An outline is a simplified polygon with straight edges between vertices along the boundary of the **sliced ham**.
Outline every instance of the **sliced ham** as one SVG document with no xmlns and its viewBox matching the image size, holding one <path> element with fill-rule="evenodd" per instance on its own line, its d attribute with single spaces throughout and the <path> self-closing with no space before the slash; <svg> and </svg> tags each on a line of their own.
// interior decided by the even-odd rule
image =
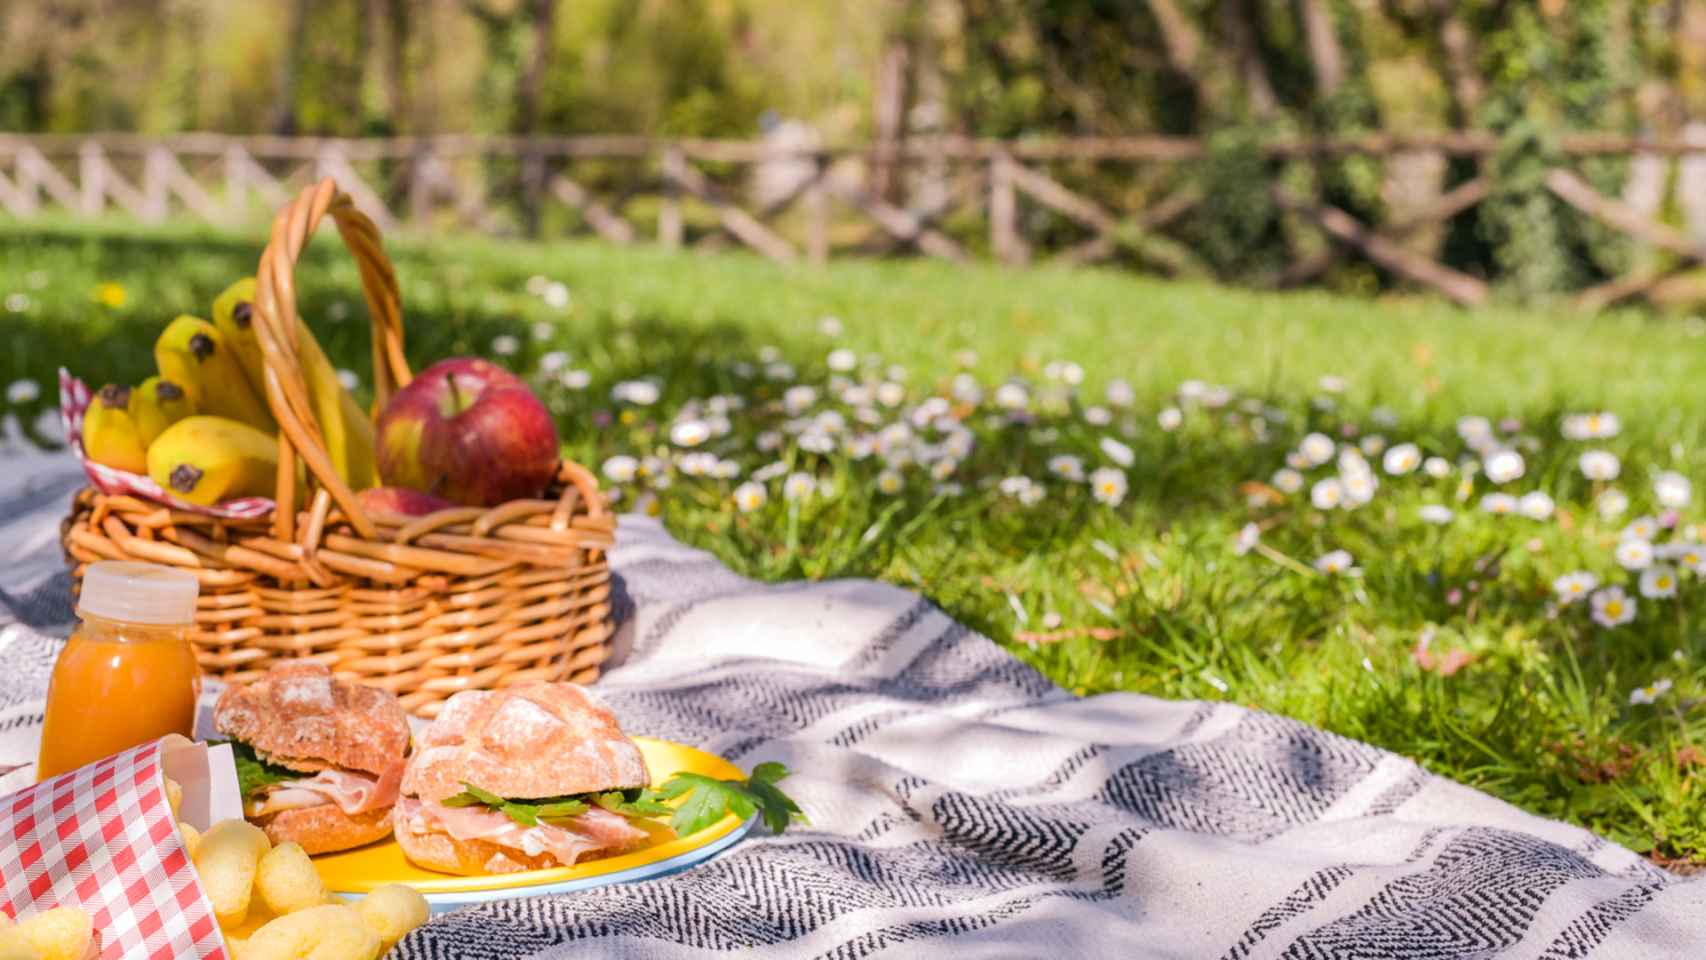
<svg viewBox="0 0 1706 960">
<path fill-rule="evenodd" d="M 532 856 L 548 851 L 561 865 L 572 865 L 589 854 L 618 852 L 644 841 L 649 835 L 620 815 L 595 806 L 571 819 L 554 823 L 541 822 L 533 827 L 518 823 L 505 814 L 482 806 L 448 807 L 438 803 L 424 803 L 417 798 L 401 797 L 396 804 L 396 820 L 414 833 L 444 832 L 460 841 L 482 840 Z"/>
<path fill-rule="evenodd" d="M 281 782 L 268 787 L 251 800 L 251 816 L 264 816 L 286 810 L 317 806 L 329 803 L 337 804 L 347 815 L 356 815 L 396 804 L 403 767 L 399 764 L 384 775 L 377 778 L 369 774 L 329 768 L 319 771 L 314 777 Z"/>
</svg>

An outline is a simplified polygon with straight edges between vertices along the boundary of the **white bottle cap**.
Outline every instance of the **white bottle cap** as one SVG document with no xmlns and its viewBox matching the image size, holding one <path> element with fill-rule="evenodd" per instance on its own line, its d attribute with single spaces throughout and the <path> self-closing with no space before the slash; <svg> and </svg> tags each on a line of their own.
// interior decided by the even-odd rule
<svg viewBox="0 0 1706 960">
<path fill-rule="evenodd" d="M 193 623 L 200 584 L 194 574 L 186 570 L 149 563 L 125 561 L 102 561 L 91 564 L 85 572 L 79 597 L 78 616 L 92 615 L 112 620 L 134 623 L 172 625 Z"/>
</svg>

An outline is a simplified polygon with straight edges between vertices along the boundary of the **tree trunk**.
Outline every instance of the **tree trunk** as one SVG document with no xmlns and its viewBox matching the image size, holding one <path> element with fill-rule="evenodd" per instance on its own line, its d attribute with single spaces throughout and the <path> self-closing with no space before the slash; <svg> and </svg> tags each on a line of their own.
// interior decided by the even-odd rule
<svg viewBox="0 0 1706 960">
<path fill-rule="evenodd" d="M 303 57 L 310 0 L 294 0 L 290 9 L 287 46 L 281 55 L 276 76 L 275 102 L 270 127 L 276 135 L 287 136 L 296 132 L 295 91 L 299 65 Z"/>
<path fill-rule="evenodd" d="M 1474 116 L 1484 94 L 1484 84 L 1475 64 L 1477 56 L 1474 37 L 1469 28 L 1457 13 L 1455 0 L 1436 0 L 1435 7 L 1439 14 L 1439 44 L 1443 57 L 1443 65 L 1450 87 L 1454 127 L 1465 130 L 1473 125 Z"/>
<path fill-rule="evenodd" d="M 896 203 L 899 190 L 898 153 L 905 129 L 911 56 L 910 46 L 904 27 L 892 28 L 880 58 L 873 108 L 875 139 L 871 169 L 869 191 L 884 202 Z"/>
<path fill-rule="evenodd" d="M 528 5 L 533 34 L 533 44 L 526 67 L 519 81 L 514 132 L 526 138 L 537 132 L 540 109 L 541 85 L 548 70 L 554 44 L 555 0 L 529 0 Z M 523 156 L 521 176 L 523 221 L 528 236 L 537 236 L 540 229 L 540 209 L 543 203 L 547 177 L 546 163 L 543 157 L 530 150 Z"/>
<path fill-rule="evenodd" d="M 1202 45 L 1201 36 L 1189 19 L 1172 0 L 1148 0 L 1149 7 L 1161 33 L 1169 62 L 1176 71 L 1198 86 L 1198 60 Z"/>
<path fill-rule="evenodd" d="M 1319 99 L 1325 101 L 1333 97 L 1341 87 L 1345 78 L 1344 56 L 1337 36 L 1329 0 L 1298 0 L 1299 13 L 1305 35 Z"/>
<path fill-rule="evenodd" d="M 1254 13 L 1248 0 L 1230 0 L 1220 6 L 1223 28 L 1238 62 L 1238 71 L 1251 116 L 1263 120 L 1270 118 L 1278 107 L 1277 98 L 1269 79 L 1252 24 Z"/>
</svg>

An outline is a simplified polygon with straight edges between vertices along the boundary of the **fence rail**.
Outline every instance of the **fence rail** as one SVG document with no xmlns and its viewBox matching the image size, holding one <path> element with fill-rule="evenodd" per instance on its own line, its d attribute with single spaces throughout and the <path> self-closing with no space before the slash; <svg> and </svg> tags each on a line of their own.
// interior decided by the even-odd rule
<svg viewBox="0 0 1706 960">
<path fill-rule="evenodd" d="M 180 215 L 225 227 L 252 222 L 284 203 L 297 186 L 330 175 L 386 230 L 453 227 L 493 232 L 585 231 L 620 245 L 652 240 L 668 247 L 741 245 L 782 263 L 820 263 L 834 256 L 910 252 L 957 261 L 983 252 L 1011 264 L 1043 259 L 1090 264 L 1138 249 L 1144 266 L 1167 274 L 1188 271 L 1193 253 L 1166 232 L 1203 203 L 1202 189 L 1188 170 L 1211 151 L 1201 140 L 1160 136 L 1002 140 L 939 136 L 874 146 L 612 136 L 544 137 L 448 136 L 353 139 L 185 134 L 154 137 L 129 134 L 29 135 L 0 133 L 0 212 L 26 220 L 50 211 L 94 218 L 116 209 L 150 223 Z M 1391 160 L 1469 158 L 1481 172 L 1449 188 L 1439 176 L 1392 208 L 1385 223 L 1366 223 L 1320 199 L 1273 186 L 1273 203 L 1321 241 L 1300 251 L 1275 283 L 1306 283 L 1346 258 L 1359 259 L 1466 306 L 1487 300 L 1488 283 L 1441 263 L 1423 236 L 1483 202 L 1495 189 L 1482 161 L 1499 146 L 1490 133 L 1434 133 L 1268 141 L 1256 149 L 1272 160 L 1366 156 Z M 1651 189 L 1633 201 L 1600 193 L 1568 165 L 1591 157 L 1640 157 L 1650 163 L 1700 163 L 1706 138 L 1646 138 L 1579 132 L 1558 139 L 1564 164 L 1549 172 L 1544 186 L 1566 205 L 1668 258 L 1582 291 L 1577 302 L 1589 310 L 1652 293 L 1706 262 L 1705 224 L 1694 234 L 1663 223 Z M 1098 195 L 1070 174 L 1113 169 L 1126 173 L 1122 188 Z M 897 188 L 879 194 L 871 186 L 877 165 L 902 171 Z M 1053 226 L 1033 230 L 1039 213 Z"/>
</svg>

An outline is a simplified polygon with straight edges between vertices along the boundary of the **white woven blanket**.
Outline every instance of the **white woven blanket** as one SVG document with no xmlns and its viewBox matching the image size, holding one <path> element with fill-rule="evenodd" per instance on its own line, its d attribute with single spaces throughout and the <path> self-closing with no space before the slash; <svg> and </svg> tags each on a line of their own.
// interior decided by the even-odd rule
<svg viewBox="0 0 1706 960">
<path fill-rule="evenodd" d="M 788 783 L 812 822 L 781 837 L 749 839 L 711 863 L 666 879 L 557 897 L 499 902 L 441 917 L 407 938 L 394 955 L 409 958 L 690 958 L 718 952 L 757 957 L 1561 958 L 1565 957 L 1706 957 L 1706 885 L 1677 878 L 1582 830 L 1530 816 L 1488 796 L 1427 774 L 1406 759 L 1281 718 L 1218 703 L 1172 702 L 1125 694 L 1076 699 L 914 594 L 868 581 L 764 586 L 733 575 L 706 554 L 679 546 L 652 520 L 624 517 L 613 562 L 621 581 L 619 663 L 599 684 L 630 730 L 702 745 L 744 766 L 779 759 L 798 772 Z M 78 478 L 59 460 L 1 459 L 0 493 L 0 657 L 0 765 L 33 743 L 46 671 L 69 610 L 56 542 L 58 519 Z"/>
</svg>

